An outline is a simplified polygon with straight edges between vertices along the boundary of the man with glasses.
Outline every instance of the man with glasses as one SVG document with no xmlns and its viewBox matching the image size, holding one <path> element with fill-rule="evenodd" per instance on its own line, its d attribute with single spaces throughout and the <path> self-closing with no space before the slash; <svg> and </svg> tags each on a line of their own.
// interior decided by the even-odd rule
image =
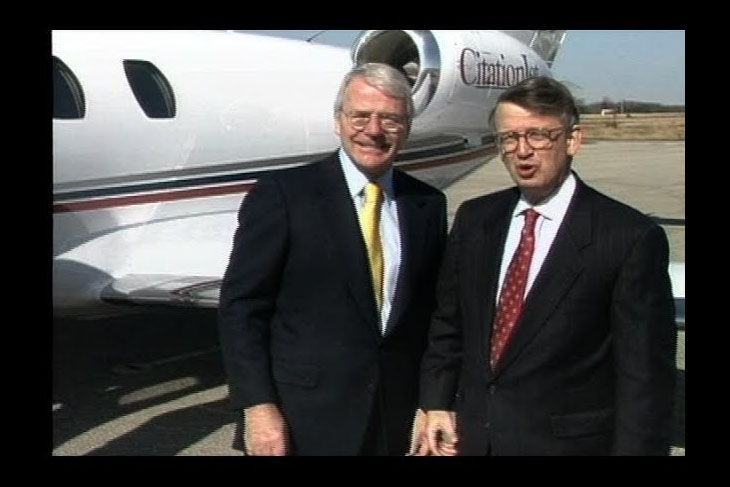
<svg viewBox="0 0 730 487">
<path fill-rule="evenodd" d="M 334 127 L 341 140 L 341 148 L 323 161 L 275 173 L 259 181 L 242 204 L 231 257 L 221 289 L 219 325 L 231 401 L 242 412 L 244 448 L 249 455 L 406 455 L 417 406 L 419 369 L 435 299 L 435 284 L 446 237 L 446 202 L 443 194 L 392 166 L 408 135 L 413 114 L 410 86 L 401 72 L 383 64 L 369 63 L 351 70 L 344 78 L 334 106 Z"/>
<path fill-rule="evenodd" d="M 668 455 L 674 394 L 676 329 L 668 269 L 668 243 L 664 231 L 647 216 L 588 187 L 571 169 L 572 159 L 580 149 L 582 136 L 577 109 L 569 91 L 553 78 L 532 78 L 503 91 L 490 118 L 496 130 L 499 154 L 516 187 L 470 200 L 460 207 L 450 234 L 437 289 L 438 303 L 431 325 L 428 348 L 423 361 L 420 406 L 427 411 L 426 441 L 419 452 L 440 455 Z"/>
</svg>

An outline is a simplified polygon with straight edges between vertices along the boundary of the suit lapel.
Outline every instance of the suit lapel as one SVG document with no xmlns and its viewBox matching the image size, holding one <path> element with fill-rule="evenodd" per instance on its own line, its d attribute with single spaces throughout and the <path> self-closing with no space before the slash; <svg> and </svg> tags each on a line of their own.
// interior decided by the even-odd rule
<svg viewBox="0 0 730 487">
<path fill-rule="evenodd" d="M 342 264 L 346 282 L 352 296 L 364 318 L 380 336 L 379 325 L 368 262 L 367 255 L 358 220 L 337 155 L 335 154 L 321 164 L 322 176 L 316 181 L 321 213 L 324 215 L 322 233 L 329 238 L 333 247 L 339 252 L 339 260 Z"/>
<path fill-rule="evenodd" d="M 411 284 L 413 280 L 412 274 L 415 270 L 414 265 L 420 262 L 428 223 L 425 210 L 426 202 L 416 194 L 410 191 L 406 181 L 399 170 L 394 170 L 393 177 L 394 189 L 398 215 L 398 221 L 402 248 L 400 266 L 393 303 L 386 328 L 386 335 L 390 334 L 412 299 Z"/>
<path fill-rule="evenodd" d="M 546 323 L 584 268 L 581 252 L 583 248 L 591 243 L 591 209 L 581 182 L 577 179 L 576 191 L 560 228 L 537 277 L 526 298 L 523 316 L 519 323 L 499 365 L 499 369 L 506 368 L 520 353 Z"/>
</svg>

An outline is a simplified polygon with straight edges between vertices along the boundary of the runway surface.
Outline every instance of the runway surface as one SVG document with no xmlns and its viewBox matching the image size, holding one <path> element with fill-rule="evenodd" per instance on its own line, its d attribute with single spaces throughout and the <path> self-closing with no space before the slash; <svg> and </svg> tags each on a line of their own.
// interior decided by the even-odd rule
<svg viewBox="0 0 730 487">
<path fill-rule="evenodd" d="M 228 407 L 224 372 L 220 356 L 214 310 L 154 309 L 135 315 L 85 321 L 58 319 L 53 324 L 53 423 L 52 454 L 56 456 L 99 455 L 181 456 L 194 455 L 237 456 L 241 453 L 231 448 L 236 413 Z M 684 142 L 595 142 L 585 146 L 574 162 L 574 168 L 589 185 L 654 217 L 666 230 L 670 240 L 670 259 L 684 262 L 685 197 L 684 192 Z M 493 158 L 476 170 L 447 188 L 450 223 L 459 204 L 467 199 L 513 185 L 501 163 Z M 678 384 L 674 437 L 675 455 L 684 455 L 684 330 L 678 340 Z"/>
</svg>

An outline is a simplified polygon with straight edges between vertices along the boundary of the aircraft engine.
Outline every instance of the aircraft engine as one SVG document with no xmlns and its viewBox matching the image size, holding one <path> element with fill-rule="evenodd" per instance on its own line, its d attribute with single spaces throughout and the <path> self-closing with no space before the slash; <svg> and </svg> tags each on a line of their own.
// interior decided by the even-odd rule
<svg viewBox="0 0 730 487">
<path fill-rule="evenodd" d="M 501 91 L 527 78 L 542 75 L 550 75 L 549 65 L 534 48 L 542 38 L 539 31 L 412 30 L 365 30 L 354 44 L 351 53 L 352 63 L 379 62 L 388 64 L 405 73 L 412 85 L 412 95 L 415 109 L 414 130 L 425 132 L 433 126 L 476 140 L 476 144 L 488 131 L 488 115 Z M 553 35 L 556 42 L 562 39 Z"/>
<path fill-rule="evenodd" d="M 406 31 L 400 30 L 373 30 L 364 32 L 353 47 L 352 56 L 354 64 L 360 64 L 368 62 L 380 62 L 390 65 L 403 72 L 412 85 L 412 89 L 415 115 L 420 114 L 431 102 L 438 86 L 441 68 L 441 58 L 438 43 L 431 31 L 423 30 Z"/>
</svg>

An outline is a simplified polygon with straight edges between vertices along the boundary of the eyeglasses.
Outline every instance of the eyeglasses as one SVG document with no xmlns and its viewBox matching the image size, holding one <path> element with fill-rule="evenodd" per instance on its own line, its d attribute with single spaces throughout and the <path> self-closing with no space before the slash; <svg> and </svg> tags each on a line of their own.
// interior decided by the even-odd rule
<svg viewBox="0 0 730 487">
<path fill-rule="evenodd" d="M 519 138 L 523 136 L 528 146 L 535 150 L 547 149 L 551 148 L 562 132 L 568 129 L 564 127 L 551 128 L 553 129 L 535 128 L 529 129 L 522 133 L 513 131 L 507 132 L 501 132 L 497 134 L 497 140 L 499 145 L 503 152 L 507 153 L 516 151 L 519 145 Z"/>
<path fill-rule="evenodd" d="M 390 133 L 396 133 L 402 130 L 405 125 L 405 118 L 401 116 L 393 114 L 362 111 L 350 111 L 348 112 L 343 112 L 346 117 L 353 128 L 358 131 L 364 130 L 368 125 L 373 116 L 377 117 L 379 124 L 383 131 Z"/>
</svg>

